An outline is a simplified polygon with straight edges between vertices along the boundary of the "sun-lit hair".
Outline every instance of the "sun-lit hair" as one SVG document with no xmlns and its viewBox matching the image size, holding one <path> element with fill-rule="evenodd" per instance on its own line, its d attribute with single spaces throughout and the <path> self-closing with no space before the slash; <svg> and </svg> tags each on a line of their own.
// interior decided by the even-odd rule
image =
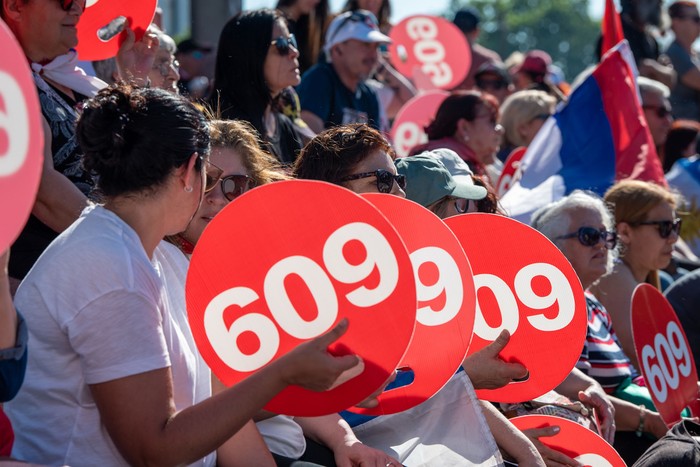
<svg viewBox="0 0 700 467">
<path fill-rule="evenodd" d="M 234 150 L 241 156 L 243 163 L 257 186 L 263 185 L 274 181 L 285 180 L 289 178 L 285 173 L 274 156 L 261 149 L 257 132 L 248 122 L 237 120 L 212 120 L 210 124 L 211 144 L 212 148 L 226 148 Z"/>
<path fill-rule="evenodd" d="M 500 109 L 501 113 L 501 117 L 500 122 L 504 129 L 504 142 L 506 146 L 527 146 L 529 142 L 522 137 L 519 131 L 519 127 L 545 115 L 550 115 L 554 113 L 557 99 L 543 91 L 535 90 L 523 90 L 515 93 L 509 96 L 503 103 Z"/>
</svg>

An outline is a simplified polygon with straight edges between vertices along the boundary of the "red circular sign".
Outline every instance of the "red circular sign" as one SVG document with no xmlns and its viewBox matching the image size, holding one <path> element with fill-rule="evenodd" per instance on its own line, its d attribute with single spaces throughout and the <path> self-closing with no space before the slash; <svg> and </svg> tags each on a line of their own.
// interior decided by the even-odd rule
<svg viewBox="0 0 700 467">
<path fill-rule="evenodd" d="M 81 60 L 88 61 L 101 60 L 115 57 L 125 37 L 116 26 L 121 25 L 120 17 L 124 17 L 128 25 L 134 30 L 137 42 L 142 37 L 153 19 L 157 5 L 157 0 L 87 0 L 85 9 L 78 24 L 78 45 L 76 49 Z"/>
<path fill-rule="evenodd" d="M 510 188 L 511 186 L 521 178 L 523 172 L 519 172 L 520 162 L 526 152 L 527 148 L 525 147 L 519 147 L 511 152 L 504 163 L 503 169 L 497 183 L 497 190 L 499 198 L 503 196 Z"/>
<path fill-rule="evenodd" d="M 698 377 L 695 363 L 682 327 L 672 307 L 663 295 L 654 287 L 649 284 L 640 284 L 635 288 L 632 298 L 632 314 L 631 319 L 635 348 L 640 368 L 656 408 L 669 427 L 681 420 L 681 412 L 687 405 L 696 406 L 698 397 Z"/>
<path fill-rule="evenodd" d="M 398 157 L 406 157 L 412 148 L 420 144 L 427 142 L 427 137 L 424 130 L 434 118 L 438 109 L 449 93 L 442 91 L 430 91 L 418 95 L 409 100 L 399 111 L 394 121 L 390 134 L 392 140 Z"/>
<path fill-rule="evenodd" d="M 434 88 L 447 89 L 452 89 L 463 81 L 467 74 L 471 65 L 471 52 L 465 36 L 454 24 L 443 18 L 425 15 L 414 15 L 403 20 L 392 28 L 390 35 L 392 42 L 389 47 L 392 63 L 399 72 L 411 80 L 416 74 L 428 76 Z"/>
<path fill-rule="evenodd" d="M 380 387 L 394 371 L 405 352 L 414 329 L 416 308 L 416 289 L 410 259 L 402 240 L 387 219 L 368 201 L 344 188 L 322 182 L 294 180 L 265 185 L 244 194 L 221 211 L 205 230 L 193 254 L 188 274 L 186 294 L 189 321 L 198 347 L 204 359 L 225 385 L 234 385 L 303 342 L 323 334 L 345 317 L 349 318 L 349 329 L 345 335 L 328 350 L 335 355 L 357 354 L 363 359 L 365 368 L 362 374 L 329 391 L 319 393 L 292 386 L 284 390 L 265 407 L 272 412 L 303 416 L 316 416 L 340 411 L 358 403 Z"/>
<path fill-rule="evenodd" d="M 509 330 L 512 336 L 509 343 L 500 355 L 505 361 L 522 363 L 529 371 L 529 379 L 522 382 L 513 382 L 499 389 L 477 391 L 478 398 L 501 402 L 521 402 L 539 397 L 559 385 L 573 369 L 580 356 L 586 335 L 587 317 L 585 298 L 580 282 L 570 263 L 553 243 L 539 232 L 524 224 L 501 215 L 473 213 L 451 217 L 444 220 L 460 241 L 471 264 L 477 296 L 477 304 L 473 338 L 469 350 L 470 355 L 494 341 L 503 329 Z"/>
<path fill-rule="evenodd" d="M 23 228 L 33 207 L 39 184 L 43 164 L 44 134 L 42 127 L 41 112 L 35 85 L 30 72 L 25 54 L 7 26 L 0 19 L 0 47 L 3 51 L 3 59 L 0 63 L 0 197 L 3 201 L 0 205 L 0 252 L 4 251 L 12 244 Z"/>
<path fill-rule="evenodd" d="M 625 463 L 616 450 L 597 434 L 583 426 L 565 418 L 543 415 L 528 415 L 509 419 L 519 430 L 543 428 L 557 426 L 561 429 L 556 435 L 539 437 L 539 441 L 548 447 L 564 454 L 588 467 L 626 467 Z"/>
<path fill-rule="evenodd" d="M 411 384 L 386 391 L 379 396 L 379 406 L 372 409 L 351 408 L 353 412 L 377 415 L 400 412 L 415 406 L 430 398 L 444 386 L 459 368 L 467 353 L 474 323 L 475 300 L 474 285 L 470 265 L 462 247 L 450 229 L 433 213 L 416 203 L 397 196 L 381 194 L 367 194 L 363 195 L 376 206 L 395 227 L 406 244 L 413 266 L 418 302 L 415 330 L 407 351 L 397 368 L 413 371 L 414 377 Z"/>
</svg>

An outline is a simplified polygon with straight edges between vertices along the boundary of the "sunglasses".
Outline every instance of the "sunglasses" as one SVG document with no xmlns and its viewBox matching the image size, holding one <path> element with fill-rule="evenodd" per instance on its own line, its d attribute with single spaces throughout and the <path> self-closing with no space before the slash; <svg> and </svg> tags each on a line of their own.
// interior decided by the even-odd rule
<svg viewBox="0 0 700 467">
<path fill-rule="evenodd" d="M 298 50 L 297 40 L 294 34 L 291 34 L 287 37 L 281 36 L 272 41 L 270 45 L 275 47 L 277 51 L 281 56 L 285 56 L 289 54 L 291 50 L 291 46 Z"/>
<path fill-rule="evenodd" d="M 632 225 L 657 225 L 660 237 L 665 239 L 669 237 L 673 233 L 679 235 L 682 223 L 682 219 L 677 218 L 672 221 L 667 220 L 663 221 L 649 221 L 639 222 Z"/>
<path fill-rule="evenodd" d="M 203 165 L 204 165 L 203 170 L 205 174 L 204 192 L 207 193 L 212 191 L 221 178 L 221 176 L 223 173 L 223 169 L 222 169 L 200 155 L 199 157 Z"/>
<path fill-rule="evenodd" d="M 700 16 L 692 15 L 690 16 L 677 16 L 676 18 L 684 20 L 684 19 L 688 19 L 691 20 L 697 24 L 700 24 Z"/>
<path fill-rule="evenodd" d="M 83 0 L 59 0 L 62 9 L 67 12 L 70 11 L 75 3 L 79 3 L 83 6 L 81 6 L 81 11 L 85 9 L 85 4 L 87 3 Z"/>
<path fill-rule="evenodd" d="M 333 40 L 348 22 L 357 22 L 364 23 L 368 27 L 373 30 L 378 30 L 378 23 L 374 15 L 370 14 L 370 15 L 359 11 L 355 11 L 350 15 L 343 19 L 338 26 L 333 32 L 330 37 L 325 41 L 328 43 L 332 43 Z"/>
<path fill-rule="evenodd" d="M 406 188 L 406 175 L 395 175 L 387 170 L 379 169 L 372 172 L 366 172 L 347 176 L 340 179 L 341 182 L 372 177 L 376 177 L 376 182 L 377 188 L 380 193 L 391 193 L 393 188 L 393 184 L 395 181 L 402 190 Z"/>
<path fill-rule="evenodd" d="M 613 232 L 602 229 L 598 229 L 591 227 L 581 227 L 575 232 L 557 237 L 554 239 L 562 239 L 577 238 L 580 244 L 589 247 L 593 247 L 599 244 L 602 239 L 608 251 L 614 249 L 617 243 L 617 236 L 616 232 Z"/>
<path fill-rule="evenodd" d="M 205 189 L 205 193 L 211 192 L 216 186 L 220 182 L 221 189 L 224 196 L 228 201 L 232 201 L 236 198 L 255 186 L 254 180 L 250 176 L 239 174 L 233 174 L 222 178 L 223 169 L 208 161 L 207 162 L 208 166 L 206 172 Z"/>
<path fill-rule="evenodd" d="M 476 79 L 476 86 L 481 89 L 486 90 L 501 90 L 507 88 L 508 84 L 506 81 L 500 80 L 486 80 Z"/>
<path fill-rule="evenodd" d="M 659 106 L 643 105 L 642 108 L 644 109 L 653 110 L 655 114 L 658 118 L 663 119 L 670 115 L 672 111 L 672 110 L 664 106 Z"/>
<path fill-rule="evenodd" d="M 469 206 L 470 200 L 463 198 L 454 198 L 454 206 L 456 211 L 460 214 L 467 213 L 469 209 Z"/>
</svg>

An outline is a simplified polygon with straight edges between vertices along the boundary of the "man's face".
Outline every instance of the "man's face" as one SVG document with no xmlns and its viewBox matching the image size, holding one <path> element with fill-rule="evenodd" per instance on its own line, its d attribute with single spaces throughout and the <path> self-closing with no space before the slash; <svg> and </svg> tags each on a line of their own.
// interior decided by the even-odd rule
<svg viewBox="0 0 700 467">
<path fill-rule="evenodd" d="M 657 148 L 663 145 L 666 140 L 673 121 L 671 113 L 671 107 L 670 102 L 659 93 L 651 92 L 644 92 L 642 95 L 642 105 L 652 138 Z"/>
<path fill-rule="evenodd" d="M 679 16 L 672 18 L 672 30 L 676 36 L 684 40 L 695 40 L 700 34 L 700 16 L 697 7 L 684 6 L 681 10 Z"/>
<path fill-rule="evenodd" d="M 351 39 L 334 46 L 333 59 L 333 64 L 340 73 L 344 72 L 359 80 L 365 80 L 369 78 L 374 70 L 378 62 L 378 43 L 368 42 L 363 42 L 355 39 Z"/>
</svg>

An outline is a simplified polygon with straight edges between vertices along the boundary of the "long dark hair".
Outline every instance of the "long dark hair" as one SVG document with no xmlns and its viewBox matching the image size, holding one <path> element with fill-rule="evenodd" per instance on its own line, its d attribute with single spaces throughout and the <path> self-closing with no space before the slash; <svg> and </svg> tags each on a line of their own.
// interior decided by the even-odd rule
<svg viewBox="0 0 700 467">
<path fill-rule="evenodd" d="M 99 178 L 98 189 L 102 195 L 110 197 L 156 189 L 165 181 L 172 170 L 187 163 L 195 152 L 204 157 L 208 156 L 210 145 L 210 134 L 207 123 L 202 113 L 183 97 L 157 88 L 136 88 L 122 83 L 102 90 L 87 102 L 77 123 L 76 136 L 84 154 L 83 163 L 86 169 L 96 173 Z M 195 167 L 200 170 L 202 161 L 196 160 Z"/>
<path fill-rule="evenodd" d="M 300 72 L 302 73 L 315 64 L 322 50 L 325 39 L 325 34 L 330 12 L 328 0 L 320 0 L 310 15 L 302 15 L 299 19 L 294 22 L 293 30 L 289 31 L 294 33 L 297 39 L 299 47 L 300 55 L 298 59 Z M 292 6 L 299 0 L 279 0 L 275 8 L 282 9 Z M 292 30 L 292 22 L 288 25 Z"/>
<path fill-rule="evenodd" d="M 487 109 L 498 119 L 499 115 L 499 109 L 497 100 L 489 94 L 485 94 L 477 91 L 455 91 L 443 101 L 439 108 L 433 121 L 425 130 L 429 140 L 436 140 L 453 136 L 457 129 L 457 124 L 460 119 L 465 119 L 472 122 L 475 119 L 480 108 L 483 107 Z"/>
<path fill-rule="evenodd" d="M 285 20 L 279 11 L 268 9 L 241 12 L 226 23 L 221 33 L 217 51 L 215 75 L 215 91 L 212 96 L 211 106 L 219 112 L 223 119 L 242 119 L 250 122 L 261 135 L 266 134 L 263 119 L 264 110 L 272 101 L 271 91 L 264 78 L 264 65 L 270 45 L 274 22 Z"/>
</svg>

